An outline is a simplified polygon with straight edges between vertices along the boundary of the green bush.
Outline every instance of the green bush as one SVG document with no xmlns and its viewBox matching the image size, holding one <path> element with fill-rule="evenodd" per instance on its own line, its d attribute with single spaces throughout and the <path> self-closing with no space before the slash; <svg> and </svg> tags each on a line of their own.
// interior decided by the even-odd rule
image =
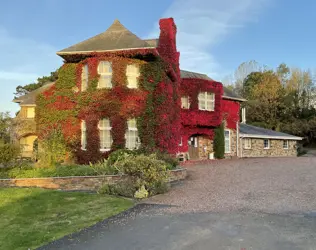
<svg viewBox="0 0 316 250">
<path fill-rule="evenodd" d="M 111 195 L 128 197 L 133 198 L 135 193 L 137 190 L 137 188 L 134 182 L 130 179 L 126 179 L 126 180 L 119 182 L 115 184 L 106 184 L 101 187 L 98 191 L 98 193 L 103 194 L 107 194 Z"/>
<path fill-rule="evenodd" d="M 57 164 L 64 162 L 66 158 L 68 150 L 66 144 L 64 137 L 60 129 L 56 129 L 52 131 L 51 131 L 49 135 L 43 140 L 41 142 L 41 149 L 39 153 L 40 164 L 43 166 L 53 167 Z"/>
<path fill-rule="evenodd" d="M 149 195 L 153 195 L 158 193 L 162 190 L 156 190 L 157 187 L 159 187 L 168 180 L 168 173 L 166 165 L 167 164 L 163 161 L 156 158 L 158 157 L 154 154 L 148 156 L 144 155 L 130 155 L 121 160 L 116 162 L 116 166 L 120 171 L 122 173 L 128 175 L 131 180 L 135 185 L 136 189 L 139 190 L 143 185 L 149 193 Z"/>
<path fill-rule="evenodd" d="M 108 166 L 112 166 L 115 165 L 116 162 L 121 160 L 126 157 L 130 155 L 136 155 L 137 153 L 137 151 L 134 151 L 126 149 L 118 149 L 110 154 L 107 160 L 107 164 Z"/>
<path fill-rule="evenodd" d="M 214 151 L 214 157 L 218 159 L 222 159 L 224 158 L 225 150 L 225 141 L 224 128 L 224 124 L 221 124 L 220 126 L 215 129 L 214 144 L 213 143 Z"/>
<path fill-rule="evenodd" d="M 175 169 L 179 164 L 179 160 L 178 159 L 174 157 L 169 154 L 161 152 L 157 152 L 156 154 L 158 159 L 164 161 L 166 163 L 168 171 L 169 170 Z"/>
<path fill-rule="evenodd" d="M 0 165 L 4 165 L 6 167 L 17 159 L 20 155 L 20 148 L 18 145 L 12 144 L 0 144 Z"/>
<path fill-rule="evenodd" d="M 105 160 L 100 161 L 96 163 L 90 163 L 90 167 L 96 172 L 96 175 L 111 175 L 118 174 L 119 172 L 117 168 L 113 165 L 108 164 L 108 161 L 104 159 Z"/>
</svg>

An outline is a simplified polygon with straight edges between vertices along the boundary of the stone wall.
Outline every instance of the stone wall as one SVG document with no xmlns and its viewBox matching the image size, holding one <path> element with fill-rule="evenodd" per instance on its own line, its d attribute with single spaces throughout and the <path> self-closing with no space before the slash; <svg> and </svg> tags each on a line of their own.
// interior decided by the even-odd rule
<svg viewBox="0 0 316 250">
<path fill-rule="evenodd" d="M 200 136 L 199 135 L 198 140 L 199 159 L 208 159 L 210 153 L 213 153 L 213 140 L 210 139 L 205 136 Z"/>
<path fill-rule="evenodd" d="M 9 179 L 0 179 L 0 187 L 37 187 L 49 189 L 53 189 L 69 191 L 75 191 L 79 190 L 88 191 L 97 191 L 102 185 L 107 184 L 113 184 L 120 181 L 124 181 L 128 176 L 112 175 L 107 175 L 105 176 L 87 176 L 65 177 L 36 178 Z M 169 182 L 179 181 L 185 179 L 187 175 L 187 170 L 182 168 L 170 171 L 170 175 Z"/>
<path fill-rule="evenodd" d="M 225 158 L 237 157 L 237 134 L 236 130 L 230 129 L 230 145 L 231 143 L 230 153 L 225 153 Z"/>
<path fill-rule="evenodd" d="M 240 139 L 241 141 L 241 157 L 268 157 L 289 156 L 297 156 L 297 148 L 296 150 L 297 141 L 289 140 L 289 145 L 288 149 L 284 149 L 283 146 L 283 140 L 270 139 L 270 148 L 268 149 L 264 149 L 264 139 L 251 138 L 251 149 L 245 149 L 245 143 L 244 139 Z"/>
</svg>

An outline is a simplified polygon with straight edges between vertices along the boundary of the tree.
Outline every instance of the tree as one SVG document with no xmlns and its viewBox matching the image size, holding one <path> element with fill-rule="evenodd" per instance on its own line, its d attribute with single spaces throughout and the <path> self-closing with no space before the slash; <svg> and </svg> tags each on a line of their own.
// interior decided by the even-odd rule
<svg viewBox="0 0 316 250">
<path fill-rule="evenodd" d="M 10 141 L 10 128 L 12 123 L 12 119 L 9 112 L 0 112 L 0 144 L 5 143 L 9 143 Z"/>
<path fill-rule="evenodd" d="M 277 129 L 279 126 L 279 114 L 283 109 L 281 101 L 283 96 L 283 88 L 281 83 L 277 75 L 272 71 L 267 71 L 262 73 L 256 74 L 255 82 L 249 82 L 249 84 L 254 84 L 251 86 L 249 86 L 249 97 L 247 120 L 254 122 L 264 122 L 269 125 L 268 128 L 273 129 Z"/>
<path fill-rule="evenodd" d="M 56 81 L 58 78 L 58 69 L 55 71 L 50 73 L 50 76 L 46 76 L 40 77 L 38 78 L 36 83 L 32 83 L 22 86 L 20 85 L 16 87 L 15 99 L 16 98 L 17 98 L 24 95 L 41 87 L 47 83 Z"/>
<path fill-rule="evenodd" d="M 220 126 L 215 129 L 214 142 L 213 146 L 214 148 L 214 157 L 217 159 L 222 159 L 224 158 L 225 150 L 225 141 L 224 128 L 224 124 L 221 124 Z"/>
<path fill-rule="evenodd" d="M 246 62 L 244 62 L 238 66 L 238 67 L 234 73 L 235 90 L 238 94 L 243 95 L 243 84 L 248 75 L 253 72 L 262 72 L 264 69 L 264 67 L 260 66 L 259 63 L 253 60 L 252 61 Z"/>
</svg>

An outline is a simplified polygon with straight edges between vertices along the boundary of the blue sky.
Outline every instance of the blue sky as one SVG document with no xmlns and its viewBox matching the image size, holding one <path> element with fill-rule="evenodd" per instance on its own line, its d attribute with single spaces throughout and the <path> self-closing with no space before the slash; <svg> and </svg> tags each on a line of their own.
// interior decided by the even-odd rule
<svg viewBox="0 0 316 250">
<path fill-rule="evenodd" d="M 25 84 L 35 81 L 37 77 L 47 75 L 62 64 L 62 60 L 56 55 L 57 51 L 102 32 L 106 30 L 116 18 L 120 20 L 122 24 L 141 38 L 149 38 L 159 36 L 158 21 L 160 17 L 173 17 L 178 27 L 177 43 L 181 56 L 181 68 L 206 73 L 211 77 L 218 80 L 231 73 L 244 61 L 254 60 L 271 67 L 276 67 L 279 63 L 284 62 L 291 66 L 316 69 L 316 35 L 315 31 L 316 15 L 316 1 L 310 0 L 209 0 L 161 0 L 157 1 L 139 0 L 135 1 L 119 0 L 114 1 L 104 0 L 27 0 L 12 0 L 0 2 L 0 50 L 1 54 L 0 69 L 0 112 L 7 111 L 14 112 L 18 110 L 18 105 L 11 102 L 16 86 Z"/>
</svg>

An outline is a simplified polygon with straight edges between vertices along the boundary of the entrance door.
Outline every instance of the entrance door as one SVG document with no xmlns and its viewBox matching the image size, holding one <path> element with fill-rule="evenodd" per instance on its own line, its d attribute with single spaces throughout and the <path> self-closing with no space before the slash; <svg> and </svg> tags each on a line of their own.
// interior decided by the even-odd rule
<svg viewBox="0 0 316 250">
<path fill-rule="evenodd" d="M 198 136 L 194 135 L 190 137 L 188 141 L 189 153 L 190 159 L 199 159 L 199 155 L 198 140 Z"/>
</svg>

